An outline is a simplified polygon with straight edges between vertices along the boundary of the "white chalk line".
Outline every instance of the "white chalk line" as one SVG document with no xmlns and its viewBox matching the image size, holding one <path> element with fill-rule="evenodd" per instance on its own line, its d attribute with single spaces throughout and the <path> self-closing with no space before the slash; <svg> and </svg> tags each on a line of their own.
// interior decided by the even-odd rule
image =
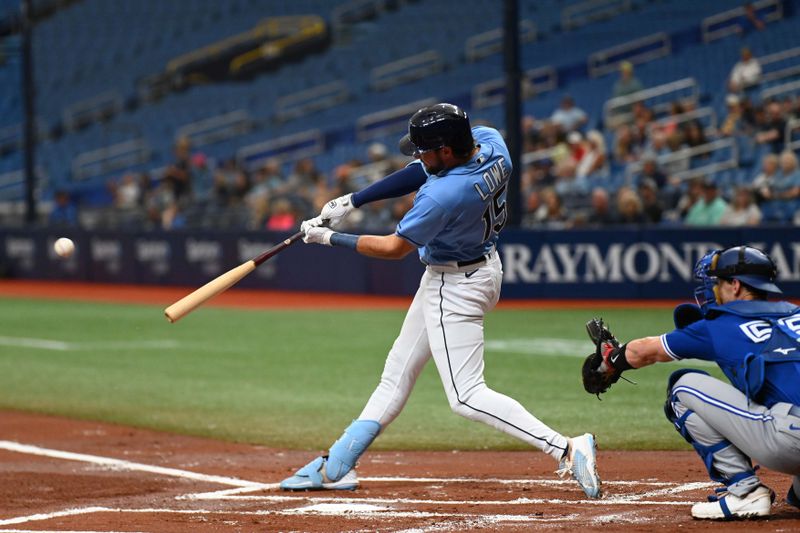
<svg viewBox="0 0 800 533">
<path fill-rule="evenodd" d="M 150 349 L 175 349 L 181 346 L 176 340 L 134 340 L 79 342 L 74 342 L 37 338 L 0 336 L 0 346 L 39 349 L 55 351 L 86 351 L 109 350 Z"/>
<path fill-rule="evenodd" d="M 90 463 L 106 467 L 113 470 L 134 471 L 144 472 L 225 485 L 239 487 L 258 488 L 262 489 L 274 486 L 230 477 L 204 474 L 180 469 L 157 466 L 117 459 L 93 455 L 76 453 L 50 449 L 8 441 L 0 441 L 0 449 L 15 452 L 39 456 Z"/>
</svg>

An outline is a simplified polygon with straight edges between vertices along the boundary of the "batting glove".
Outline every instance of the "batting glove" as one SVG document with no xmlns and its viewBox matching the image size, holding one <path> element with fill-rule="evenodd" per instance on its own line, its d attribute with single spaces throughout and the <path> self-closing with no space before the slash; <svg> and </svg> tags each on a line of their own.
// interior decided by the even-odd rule
<svg viewBox="0 0 800 533">
<path fill-rule="evenodd" d="M 352 193 L 336 198 L 328 202 L 323 208 L 319 217 L 322 220 L 327 221 L 330 227 L 337 227 L 355 208 L 352 203 Z"/>
<path fill-rule="evenodd" d="M 308 230 L 312 228 L 322 226 L 323 222 L 321 215 L 313 218 L 306 220 L 301 223 L 300 229 L 304 234 L 308 233 Z"/>
<path fill-rule="evenodd" d="M 333 230 L 323 227 L 312 227 L 307 229 L 303 238 L 304 243 L 310 244 L 313 243 L 331 246 L 331 236 L 334 232 Z"/>
</svg>

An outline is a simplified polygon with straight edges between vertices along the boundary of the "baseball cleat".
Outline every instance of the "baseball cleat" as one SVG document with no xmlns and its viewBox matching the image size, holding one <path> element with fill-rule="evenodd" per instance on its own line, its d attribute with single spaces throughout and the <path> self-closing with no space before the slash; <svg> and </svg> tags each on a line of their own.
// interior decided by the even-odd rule
<svg viewBox="0 0 800 533">
<path fill-rule="evenodd" d="M 712 501 L 699 503 L 692 506 L 691 513 L 694 519 L 725 520 L 769 516 L 774 496 L 774 492 L 766 486 L 761 485 L 745 496 L 741 497 L 728 493 L 718 498 L 710 497 Z"/>
<path fill-rule="evenodd" d="M 280 484 L 280 488 L 284 490 L 293 491 L 324 490 L 354 490 L 358 487 L 359 483 L 354 469 L 349 471 L 341 478 L 335 481 L 328 478 L 325 472 L 325 466 L 327 461 L 327 457 L 322 456 L 315 459 L 288 478 L 284 479 Z"/>
<path fill-rule="evenodd" d="M 596 467 L 596 443 L 593 435 L 588 433 L 570 440 L 568 455 L 561 459 L 557 473 L 562 478 L 569 474 L 580 486 L 588 498 L 599 498 L 601 494 L 601 482 Z"/>
<path fill-rule="evenodd" d="M 800 497 L 797 496 L 792 485 L 790 487 L 787 494 L 786 501 L 789 504 L 799 509 L 800 509 Z"/>
</svg>

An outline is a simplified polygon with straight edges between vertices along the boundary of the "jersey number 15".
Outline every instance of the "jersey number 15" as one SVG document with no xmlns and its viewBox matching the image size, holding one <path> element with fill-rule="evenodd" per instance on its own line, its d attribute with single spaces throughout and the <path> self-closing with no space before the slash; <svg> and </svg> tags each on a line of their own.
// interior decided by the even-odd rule
<svg viewBox="0 0 800 533">
<path fill-rule="evenodd" d="M 506 190 L 507 185 L 504 184 L 494 195 L 491 202 L 486 208 L 482 216 L 484 224 L 484 229 L 483 242 L 487 241 L 490 237 L 492 232 L 499 233 L 503 228 L 507 221 L 507 216 L 506 201 L 502 197 Z"/>
</svg>

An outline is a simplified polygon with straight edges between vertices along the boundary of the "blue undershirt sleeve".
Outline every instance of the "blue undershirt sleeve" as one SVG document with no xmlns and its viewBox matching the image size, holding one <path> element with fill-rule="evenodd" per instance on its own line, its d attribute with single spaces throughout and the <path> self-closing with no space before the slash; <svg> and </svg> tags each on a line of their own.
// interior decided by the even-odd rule
<svg viewBox="0 0 800 533">
<path fill-rule="evenodd" d="M 379 181 L 353 194 L 351 199 L 354 207 L 356 207 L 379 200 L 403 196 L 419 189 L 427 181 L 427 176 L 421 164 L 410 164 L 404 168 L 390 174 Z"/>
</svg>

